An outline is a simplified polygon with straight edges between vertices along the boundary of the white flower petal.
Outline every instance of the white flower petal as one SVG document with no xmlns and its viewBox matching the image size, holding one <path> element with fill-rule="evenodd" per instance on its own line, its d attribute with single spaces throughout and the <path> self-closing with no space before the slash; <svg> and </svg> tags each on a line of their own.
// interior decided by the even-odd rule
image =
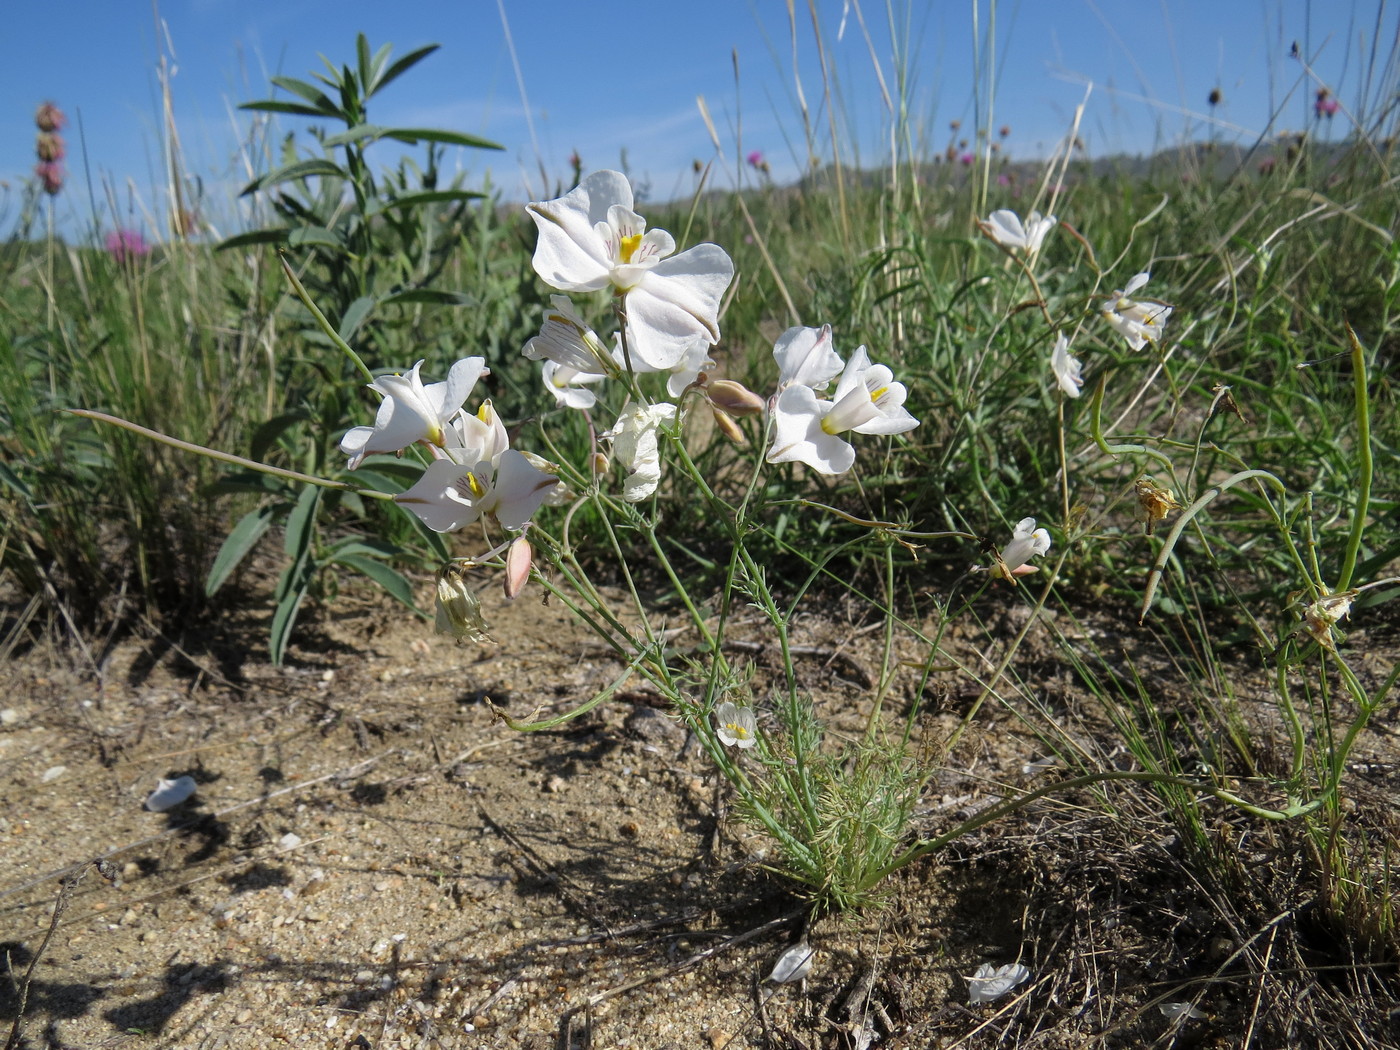
<svg viewBox="0 0 1400 1050">
<path fill-rule="evenodd" d="M 995 968 L 988 964 L 981 964 L 969 980 L 969 999 L 972 1004 L 987 1003 L 1001 997 L 1026 980 L 1031 976 L 1030 971 L 1023 965 L 1014 963 Z"/>
<path fill-rule="evenodd" d="M 777 960 L 767 980 L 776 983 L 786 983 L 805 979 L 811 973 L 815 952 L 804 940 L 786 950 Z"/>
<path fill-rule="evenodd" d="M 833 347 L 831 325 L 825 325 L 820 328 L 790 327 L 774 344 L 773 355 L 779 368 L 779 389 L 792 385 L 801 385 L 824 391 L 836 377 L 842 373 L 843 361 Z"/>
<path fill-rule="evenodd" d="M 526 208 L 539 229 L 539 240 L 532 260 L 535 271 L 549 286 L 566 291 L 595 291 L 609 285 L 612 261 L 605 241 L 598 236 L 596 229 L 598 223 L 607 221 L 610 209 L 618 204 L 630 211 L 633 199 L 631 187 L 625 175 L 615 171 L 599 171 L 591 174 L 569 193 L 555 200 L 529 203 Z"/>
<path fill-rule="evenodd" d="M 149 794 L 144 804 L 146 809 L 153 812 L 164 812 L 186 801 L 195 794 L 198 785 L 192 776 L 186 775 L 173 779 L 160 779 L 155 790 Z"/>
<path fill-rule="evenodd" d="M 825 416 L 832 410 L 833 402 L 819 400 L 811 387 L 794 385 L 783 390 L 774 404 L 772 414 L 774 429 L 773 440 L 766 458 L 769 463 L 802 462 L 823 474 L 836 475 L 850 469 L 856 459 L 853 445 L 838 436 L 827 432 L 822 426 Z"/>
</svg>

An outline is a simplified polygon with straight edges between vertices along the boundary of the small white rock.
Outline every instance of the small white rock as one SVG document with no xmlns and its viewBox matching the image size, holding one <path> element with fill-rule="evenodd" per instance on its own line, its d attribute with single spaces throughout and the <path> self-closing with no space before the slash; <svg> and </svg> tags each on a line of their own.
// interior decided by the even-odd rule
<svg viewBox="0 0 1400 1050">
<path fill-rule="evenodd" d="M 49 783 L 59 778 L 67 771 L 67 767 L 62 765 L 51 767 L 44 772 L 41 778 L 42 783 Z"/>
<path fill-rule="evenodd" d="M 160 779 L 156 788 L 145 800 L 145 809 L 154 812 L 164 812 L 186 801 L 195 794 L 198 785 L 192 776 L 185 775 L 174 779 Z"/>
<path fill-rule="evenodd" d="M 0 725 L 9 726 L 17 724 L 20 718 L 20 712 L 15 708 L 6 708 L 0 711 Z"/>
<path fill-rule="evenodd" d="M 282 850 L 291 850 L 300 846 L 303 841 L 300 836 L 294 833 L 288 832 L 279 839 L 279 845 Z"/>
</svg>

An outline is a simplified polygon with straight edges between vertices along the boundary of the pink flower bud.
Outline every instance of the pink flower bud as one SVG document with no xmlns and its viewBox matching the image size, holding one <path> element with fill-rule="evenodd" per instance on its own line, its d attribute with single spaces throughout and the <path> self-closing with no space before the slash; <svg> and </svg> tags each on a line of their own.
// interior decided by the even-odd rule
<svg viewBox="0 0 1400 1050">
<path fill-rule="evenodd" d="M 65 173 L 63 167 L 57 162 L 41 162 L 35 166 L 34 173 L 41 182 L 45 193 L 51 196 L 58 194 L 62 189 Z"/>
<path fill-rule="evenodd" d="M 66 123 L 67 119 L 64 113 L 52 102 L 46 101 L 37 108 L 35 116 L 35 124 L 42 132 L 54 132 L 60 130 Z"/>
<path fill-rule="evenodd" d="M 711 410 L 716 424 L 722 433 L 737 445 L 743 446 L 747 444 L 747 438 L 734 419 L 726 412 L 712 405 Z"/>
<path fill-rule="evenodd" d="M 521 535 L 511 545 L 507 554 L 504 592 L 507 599 L 512 600 L 519 596 L 528 580 L 532 564 L 532 548 L 525 536 Z"/>
<path fill-rule="evenodd" d="M 36 154 L 41 162 L 49 163 L 63 160 L 66 153 L 64 141 L 61 136 L 51 132 L 41 132 L 36 137 Z"/>
</svg>

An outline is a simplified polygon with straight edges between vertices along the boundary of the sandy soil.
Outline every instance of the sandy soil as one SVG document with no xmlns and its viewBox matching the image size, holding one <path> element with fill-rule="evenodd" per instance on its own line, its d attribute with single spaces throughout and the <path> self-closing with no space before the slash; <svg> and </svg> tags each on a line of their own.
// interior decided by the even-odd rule
<svg viewBox="0 0 1400 1050">
<path fill-rule="evenodd" d="M 1277 941 L 1280 928 L 1300 926 L 1308 901 L 1283 918 L 1226 906 L 1192 873 L 1185 847 L 1149 794 L 1114 796 L 1116 815 L 1093 796 L 1073 796 L 1036 806 L 895 877 L 890 905 L 863 915 L 822 917 L 807 933 L 817 957 L 809 980 L 773 987 L 759 982 L 805 927 L 803 904 L 755 862 L 762 845 L 735 822 L 701 752 L 640 687 L 558 731 L 521 736 L 493 719 L 485 697 L 519 717 L 583 700 L 616 679 L 621 668 L 558 610 L 527 599 L 491 609 L 496 645 L 457 647 L 393 607 L 349 596 L 299 640 L 284 669 L 263 660 L 257 612 L 180 648 L 154 637 L 119 644 L 95 673 L 78 652 L 39 646 L 0 668 L 0 972 L 0 1040 L 26 993 L 22 1047 L 681 1047 L 1228 1046 L 1393 1045 L 1384 996 L 1394 971 L 1382 968 L 1365 988 L 1326 974 L 1303 937 Z M 925 801 L 923 828 L 947 827 L 994 796 L 997 783 L 1026 784 L 1022 767 L 1043 753 L 1012 712 L 988 707 Z M 877 641 L 837 622 L 800 624 L 798 641 L 814 648 L 802 668 L 833 724 L 859 724 L 868 695 L 860 670 Z M 995 1004 L 969 1005 L 965 978 L 981 964 L 1025 963 L 1032 978 Z M 1299 841 L 1223 812 L 1211 833 L 1249 840 L 1286 870 Z M 142 809 L 158 778 L 188 774 L 199 783 L 194 800 L 164 814 Z M 927 730 L 949 732 L 972 694 L 952 682 Z M 1077 709 L 1066 674 L 1044 668 L 1046 704 Z M 61 879 L 98 857 L 112 862 L 113 883 L 92 870 L 65 894 Z M 1203 1018 L 1168 1020 L 1161 1003 L 1198 1002 Z M 1360 757 L 1380 769 L 1379 743 Z"/>
</svg>

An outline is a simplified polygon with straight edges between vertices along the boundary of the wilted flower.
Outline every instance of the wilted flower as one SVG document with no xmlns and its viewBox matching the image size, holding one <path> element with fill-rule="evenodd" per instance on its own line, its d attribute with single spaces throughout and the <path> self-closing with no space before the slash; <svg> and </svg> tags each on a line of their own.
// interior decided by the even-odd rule
<svg viewBox="0 0 1400 1050">
<path fill-rule="evenodd" d="M 551 360 L 545 360 L 542 367 L 542 379 L 558 404 L 567 407 L 582 410 L 590 409 L 596 404 L 597 396 L 592 390 L 586 389 L 586 385 L 596 383 L 606 379 L 605 375 L 594 373 L 584 373 Z"/>
<path fill-rule="evenodd" d="M 778 389 L 799 385 L 824 391 L 842 371 L 843 363 L 832 342 L 832 330 L 829 324 L 820 328 L 792 327 L 785 331 L 774 344 L 773 355 L 779 369 Z"/>
<path fill-rule="evenodd" d="M 766 980 L 775 983 L 786 983 L 805 979 L 811 972 L 815 952 L 804 939 L 784 952 L 778 959 Z"/>
<path fill-rule="evenodd" d="M 716 725 L 716 734 L 724 745 L 746 749 L 754 746 L 757 738 L 757 725 L 754 711 L 749 707 L 740 707 L 729 701 L 720 703 L 715 713 Z"/>
<path fill-rule="evenodd" d="M 436 584 L 436 610 L 435 629 L 437 633 L 451 635 L 458 641 L 466 639 L 479 643 L 488 640 L 485 624 L 481 614 L 479 602 L 468 583 L 464 567 L 454 563 L 446 566 L 438 572 Z"/>
<path fill-rule="evenodd" d="M 1051 358 L 1052 373 L 1062 391 L 1070 398 L 1078 398 L 1084 382 L 1082 375 L 1082 363 L 1070 355 L 1068 339 L 1063 334 L 1059 334 L 1056 339 Z"/>
<path fill-rule="evenodd" d="M 172 779 L 160 779 L 156 788 L 146 799 L 144 805 L 147 810 L 154 812 L 164 812 L 186 801 L 194 795 L 197 789 L 197 784 L 193 776 L 185 775 Z"/>
<path fill-rule="evenodd" d="M 848 431 L 867 434 L 895 435 L 914 429 L 920 422 L 903 407 L 907 392 L 903 385 L 895 381 L 888 366 L 871 364 L 865 346 L 860 346 L 848 362 L 831 401 L 820 400 L 808 385 L 792 385 L 781 391 L 773 406 L 774 438 L 766 458 L 769 463 L 802 462 L 824 474 L 840 474 L 854 465 L 855 448 L 839 436 Z"/>
<path fill-rule="evenodd" d="M 658 487 L 661 471 L 658 430 L 661 424 L 672 421 L 676 414 L 676 406 L 669 404 L 648 405 L 630 404 L 625 406 L 614 427 L 601 436 L 611 440 L 614 455 L 630 475 L 624 480 L 623 498 L 629 502 L 638 502 L 652 495 Z"/>
<path fill-rule="evenodd" d="M 447 428 L 480 377 L 489 373 L 481 356 L 460 359 L 453 365 L 445 382 L 425 385 L 419 375 L 422 361 L 417 362 L 407 375 L 384 375 L 367 385 L 384 397 L 373 427 L 354 427 L 340 441 L 340 451 L 350 457 L 348 469 L 355 470 L 367 455 L 379 453 L 395 453 L 419 441 L 440 447 L 447 445 Z"/>
<path fill-rule="evenodd" d="M 1305 608 L 1304 615 L 1304 628 L 1326 651 L 1335 652 L 1335 645 L 1331 629 L 1342 619 L 1349 616 L 1352 604 L 1358 593 L 1355 589 L 1333 594 L 1324 594 Z"/>
<path fill-rule="evenodd" d="M 119 265 L 124 264 L 127 260 L 147 255 L 151 250 L 140 231 L 125 229 L 119 229 L 109 233 L 105 239 L 106 250 Z"/>
<path fill-rule="evenodd" d="M 1133 350 L 1139 350 L 1148 342 L 1158 343 L 1165 324 L 1173 312 L 1171 307 L 1156 302 L 1133 300 L 1130 296 L 1146 284 L 1150 276 L 1146 271 L 1134 276 L 1122 290 L 1115 291 L 1109 302 L 1103 309 L 1103 314 L 1108 323 L 1126 339 Z"/>
<path fill-rule="evenodd" d="M 609 288 L 624 298 L 631 355 L 656 370 L 667 370 L 679 359 L 693 339 L 703 335 L 711 345 L 719 340 L 718 313 L 720 301 L 733 276 L 733 263 L 721 247 L 705 242 L 672 257 L 676 245 L 669 232 L 646 229 L 645 220 L 632 210 L 633 192 L 625 174 L 607 170 L 592 173 L 564 197 L 526 205 L 540 232 L 532 263 L 537 273 L 548 285 L 564 291 L 588 292 Z"/>
<path fill-rule="evenodd" d="M 1038 211 L 1032 211 L 1024 224 L 1016 213 L 1007 209 L 1001 209 L 991 213 L 988 220 L 979 223 L 980 228 L 990 237 L 1005 248 L 1024 253 L 1027 257 L 1033 257 L 1039 252 L 1045 237 L 1058 224 L 1055 215 L 1042 217 Z"/>
<path fill-rule="evenodd" d="M 1146 535 L 1151 535 L 1155 524 L 1165 519 L 1169 513 L 1182 509 L 1182 505 L 1170 491 L 1149 478 L 1144 477 L 1137 480 L 1134 486 L 1138 501 L 1137 520 L 1146 522 Z"/>
<path fill-rule="evenodd" d="M 553 295 L 539 334 L 528 341 L 522 349 L 522 355 L 531 360 L 547 360 L 574 370 L 576 374 L 616 374 L 618 367 L 606 347 L 593 331 L 582 319 L 567 296 Z"/>
<path fill-rule="evenodd" d="M 1015 527 L 1012 540 L 996 558 L 996 563 L 991 570 L 992 576 L 1014 582 L 1015 577 L 1038 571 L 1038 567 L 1027 564 L 1030 558 L 1045 554 L 1051 546 L 1051 537 L 1045 528 L 1036 528 L 1036 519 L 1028 517 L 1021 520 Z"/>
<path fill-rule="evenodd" d="M 1025 966 L 1015 963 L 995 968 L 989 964 L 984 963 L 978 967 L 973 976 L 967 979 L 969 983 L 969 1000 L 974 1005 L 993 1001 L 1001 997 L 1031 977 L 1030 972 Z"/>
</svg>

